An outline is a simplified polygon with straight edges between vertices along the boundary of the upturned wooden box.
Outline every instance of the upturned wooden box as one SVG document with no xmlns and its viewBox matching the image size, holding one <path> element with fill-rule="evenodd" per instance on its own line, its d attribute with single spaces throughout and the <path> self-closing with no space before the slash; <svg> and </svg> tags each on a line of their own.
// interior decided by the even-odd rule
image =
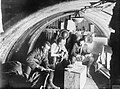
<svg viewBox="0 0 120 89">
<path fill-rule="evenodd" d="M 86 67 L 87 66 L 83 65 L 80 67 L 76 67 L 68 69 L 65 70 L 64 75 L 64 89 L 83 89 L 84 86 L 86 82 Z"/>
</svg>

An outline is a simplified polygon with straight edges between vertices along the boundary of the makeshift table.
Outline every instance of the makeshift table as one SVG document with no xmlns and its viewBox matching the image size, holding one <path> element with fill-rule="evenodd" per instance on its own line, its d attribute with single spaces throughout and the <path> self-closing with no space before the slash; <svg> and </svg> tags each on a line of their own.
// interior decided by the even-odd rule
<svg viewBox="0 0 120 89">
<path fill-rule="evenodd" d="M 65 68 L 64 77 L 64 89 L 83 89 L 84 86 L 86 82 L 86 71 L 87 67 L 85 65 L 82 65 L 78 66 L 74 66 L 71 68 Z"/>
</svg>

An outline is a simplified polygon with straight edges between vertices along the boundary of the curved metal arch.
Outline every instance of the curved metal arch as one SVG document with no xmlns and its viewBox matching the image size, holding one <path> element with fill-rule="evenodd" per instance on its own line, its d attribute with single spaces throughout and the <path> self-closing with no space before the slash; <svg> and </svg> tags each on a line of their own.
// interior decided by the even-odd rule
<svg viewBox="0 0 120 89">
<path fill-rule="evenodd" d="M 56 13 L 63 12 L 65 12 L 73 10 L 81 10 L 79 9 L 85 7 L 83 6 L 88 6 L 91 4 L 88 2 L 72 1 L 71 1 L 69 2 L 58 4 L 54 6 L 45 8 L 45 9 L 40 10 L 35 13 L 34 13 L 22 20 L 17 23 L 15 23 L 17 24 L 8 29 L 8 31 L 3 34 L 0 46 L 1 46 L 0 51 L 0 58 L 2 62 L 3 63 L 4 63 L 7 57 L 7 56 L 15 43 L 23 34 L 25 35 L 27 34 L 24 34 L 27 30 L 29 34 L 29 30 L 27 29 L 29 29 L 37 23 L 43 19 L 48 17 Z M 104 27 L 102 23 L 101 25 Z M 95 23 L 97 23 L 96 21 Z M 98 24 L 100 24 L 99 22 Z M 103 31 L 103 28 L 102 29 Z"/>
</svg>

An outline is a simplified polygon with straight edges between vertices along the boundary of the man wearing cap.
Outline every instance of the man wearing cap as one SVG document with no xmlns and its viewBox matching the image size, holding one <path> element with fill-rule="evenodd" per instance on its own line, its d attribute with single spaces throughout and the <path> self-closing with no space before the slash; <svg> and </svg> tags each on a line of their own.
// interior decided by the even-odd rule
<svg viewBox="0 0 120 89">
<path fill-rule="evenodd" d="M 45 80 L 44 76 L 45 78 L 45 74 L 46 76 L 49 72 L 48 82 L 47 83 L 47 87 L 51 88 L 52 89 L 59 89 L 59 87 L 58 87 L 53 84 L 53 80 L 51 78 L 52 73 L 53 75 L 53 70 L 49 68 L 50 64 L 49 66 L 48 55 L 48 53 L 50 48 L 50 44 L 49 42 L 45 42 L 44 47 L 43 45 L 41 49 L 37 48 L 38 49 L 33 50 L 33 52 L 31 52 L 28 56 L 27 60 L 26 60 L 28 64 L 29 67 L 30 65 L 31 70 L 30 75 L 29 73 L 28 80 L 32 83 L 31 87 L 35 88 L 39 88 L 41 84 L 42 86 L 43 84 L 42 85 L 40 81 L 39 83 L 40 79 L 43 83 L 44 81 L 42 80 Z"/>
</svg>

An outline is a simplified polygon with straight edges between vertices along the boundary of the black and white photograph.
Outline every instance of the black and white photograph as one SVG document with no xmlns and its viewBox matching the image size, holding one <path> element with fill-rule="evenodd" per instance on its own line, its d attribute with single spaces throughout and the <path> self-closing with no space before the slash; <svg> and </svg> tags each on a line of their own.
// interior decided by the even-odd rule
<svg viewBox="0 0 120 89">
<path fill-rule="evenodd" d="M 0 0 L 0 89 L 120 89 L 120 0 Z"/>
</svg>

